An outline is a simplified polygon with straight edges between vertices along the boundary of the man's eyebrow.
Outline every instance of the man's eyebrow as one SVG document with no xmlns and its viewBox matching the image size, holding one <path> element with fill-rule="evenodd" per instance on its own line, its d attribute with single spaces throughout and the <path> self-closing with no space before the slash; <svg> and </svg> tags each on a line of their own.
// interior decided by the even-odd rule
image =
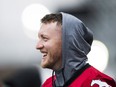
<svg viewBox="0 0 116 87">
<path fill-rule="evenodd" d="M 43 34 L 38 34 L 39 39 L 41 37 L 48 37 L 48 35 L 41 33 Z"/>
</svg>

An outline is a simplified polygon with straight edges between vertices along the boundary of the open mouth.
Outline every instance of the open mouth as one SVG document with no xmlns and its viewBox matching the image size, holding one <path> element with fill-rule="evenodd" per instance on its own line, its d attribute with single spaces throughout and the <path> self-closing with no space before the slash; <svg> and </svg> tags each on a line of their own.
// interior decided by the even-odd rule
<svg viewBox="0 0 116 87">
<path fill-rule="evenodd" d="M 48 53 L 46 51 L 40 50 L 40 51 L 42 54 L 42 58 L 45 59 L 45 57 L 46 57 Z"/>
<path fill-rule="evenodd" d="M 42 53 L 42 57 L 46 57 L 47 55 L 47 53 Z"/>
<path fill-rule="evenodd" d="M 47 52 L 42 52 L 42 56 L 44 59 L 47 55 Z"/>
</svg>

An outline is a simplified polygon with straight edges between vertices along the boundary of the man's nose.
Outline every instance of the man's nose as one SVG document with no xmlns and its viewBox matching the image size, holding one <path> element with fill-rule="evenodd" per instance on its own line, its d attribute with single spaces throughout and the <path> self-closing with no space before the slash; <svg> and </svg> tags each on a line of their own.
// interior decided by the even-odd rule
<svg viewBox="0 0 116 87">
<path fill-rule="evenodd" d="M 45 46 L 39 41 L 36 46 L 36 49 L 40 50 L 41 49 Z"/>
</svg>

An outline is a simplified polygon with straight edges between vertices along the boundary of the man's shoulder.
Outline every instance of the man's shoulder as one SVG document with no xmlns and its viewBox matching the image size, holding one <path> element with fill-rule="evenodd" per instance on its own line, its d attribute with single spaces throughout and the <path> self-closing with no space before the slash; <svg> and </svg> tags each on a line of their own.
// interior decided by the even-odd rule
<svg viewBox="0 0 116 87">
<path fill-rule="evenodd" d="M 114 87 L 116 87 L 115 81 L 113 80 L 114 79 L 109 76 L 101 72 L 92 66 L 91 66 L 88 68 L 75 79 L 75 80 L 69 85 L 73 87 L 73 85 L 78 85 L 78 87 L 81 87 L 79 86 L 84 87 L 92 87 L 90 86 L 95 87 L 97 87 L 95 85 L 102 87 L 100 86 L 103 85 L 103 87 L 108 87 L 106 86 L 111 87 L 109 86 Z"/>
<path fill-rule="evenodd" d="M 114 80 L 112 80 L 114 79 L 106 75 L 101 76 L 103 75 L 97 75 L 94 77 L 90 77 L 86 79 L 83 83 L 83 86 L 81 87 L 86 87 L 84 86 L 89 87 L 89 86 L 96 87 L 96 86 L 103 87 L 116 87 L 116 84 Z"/>
<path fill-rule="evenodd" d="M 105 78 L 104 79 L 112 80 L 113 78 L 102 72 L 92 66 L 91 65 L 90 70 L 88 70 L 89 75 L 90 73 L 90 78 L 95 79 L 96 78 L 97 79 L 101 78 L 101 79 Z"/>
<path fill-rule="evenodd" d="M 88 85 L 92 85 L 90 86 L 95 87 L 93 86 L 97 87 L 95 85 L 102 87 L 102 86 L 105 87 L 116 87 L 116 84 L 113 78 L 107 75 L 102 72 L 91 66 L 86 72 L 89 74 L 88 78 L 86 78 L 82 87 L 84 87 Z"/>
</svg>

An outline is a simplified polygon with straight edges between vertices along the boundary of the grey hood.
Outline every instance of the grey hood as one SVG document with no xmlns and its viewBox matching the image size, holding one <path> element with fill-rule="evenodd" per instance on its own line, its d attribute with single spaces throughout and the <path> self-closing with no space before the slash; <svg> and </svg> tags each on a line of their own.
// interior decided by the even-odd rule
<svg viewBox="0 0 116 87">
<path fill-rule="evenodd" d="M 91 46 L 93 39 L 93 35 L 91 31 L 84 25 L 84 23 L 77 18 L 69 14 L 61 12 L 62 16 L 62 68 L 60 70 L 56 71 L 55 72 L 56 77 L 56 81 L 55 83 L 57 87 L 59 86 L 63 86 L 65 82 L 69 80 L 76 71 L 80 69 L 84 66 L 85 66 L 87 59 L 87 54 L 90 52 Z"/>
</svg>

